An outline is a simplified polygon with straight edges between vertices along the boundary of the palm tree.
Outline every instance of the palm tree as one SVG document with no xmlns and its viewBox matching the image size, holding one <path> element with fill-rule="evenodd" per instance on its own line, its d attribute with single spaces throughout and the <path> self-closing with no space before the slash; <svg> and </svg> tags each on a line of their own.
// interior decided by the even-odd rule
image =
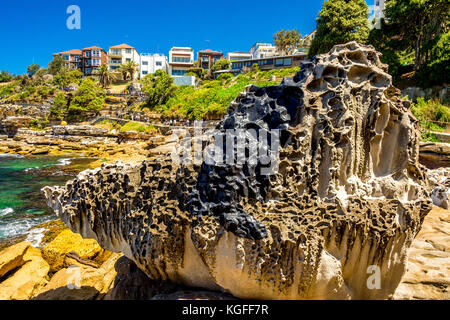
<svg viewBox="0 0 450 320">
<path fill-rule="evenodd" d="M 99 77 L 100 84 L 101 84 L 104 89 L 108 88 L 112 83 L 114 81 L 117 79 L 116 74 L 111 70 L 109 70 L 108 65 L 104 64 L 99 67 L 99 68 L 96 72 L 96 73 Z"/>
<path fill-rule="evenodd" d="M 122 63 L 118 70 L 122 76 L 122 78 L 125 82 L 128 78 L 128 70 L 125 64 L 126 63 Z"/>
<path fill-rule="evenodd" d="M 126 72 L 126 74 L 130 76 L 130 78 L 133 82 L 134 78 L 134 76 L 138 69 L 138 64 L 137 64 L 133 61 L 128 61 L 124 63 L 120 66 L 122 73 Z M 128 77 L 127 77 L 123 79 L 126 80 L 127 80 Z"/>
</svg>

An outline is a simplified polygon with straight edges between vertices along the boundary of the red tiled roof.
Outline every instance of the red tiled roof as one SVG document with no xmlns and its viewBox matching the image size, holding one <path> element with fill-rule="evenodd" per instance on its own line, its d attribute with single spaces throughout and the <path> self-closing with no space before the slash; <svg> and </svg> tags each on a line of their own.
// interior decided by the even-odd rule
<svg viewBox="0 0 450 320">
<path fill-rule="evenodd" d="M 205 49 L 207 50 L 202 50 L 198 52 L 201 53 L 211 53 L 220 54 L 223 52 L 215 51 L 214 51 L 210 49 Z"/>
<path fill-rule="evenodd" d="M 81 50 L 85 51 L 83 50 L 103 50 L 103 49 L 97 46 L 94 46 L 90 47 L 84 48 Z"/>
<path fill-rule="evenodd" d="M 81 55 L 82 53 L 82 51 L 78 49 L 75 49 L 73 50 L 66 51 L 62 52 L 52 54 L 54 55 L 59 55 L 66 54 L 77 55 Z"/>
<path fill-rule="evenodd" d="M 135 48 L 126 44 L 121 44 L 119 45 L 114 46 L 108 48 L 112 49 L 135 49 Z"/>
</svg>

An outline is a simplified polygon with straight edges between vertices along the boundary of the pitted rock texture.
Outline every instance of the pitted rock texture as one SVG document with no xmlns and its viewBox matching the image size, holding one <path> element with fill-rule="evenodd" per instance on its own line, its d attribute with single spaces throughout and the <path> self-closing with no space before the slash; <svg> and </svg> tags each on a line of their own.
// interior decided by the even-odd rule
<svg viewBox="0 0 450 320">
<path fill-rule="evenodd" d="M 66 186 L 44 189 L 49 204 L 70 228 L 84 237 L 95 238 L 105 249 L 122 252 L 153 280 L 166 280 L 212 290 L 223 290 L 239 298 L 274 299 L 382 299 L 391 297 L 405 271 L 407 256 L 406 252 L 431 206 L 427 180 L 419 163 L 419 140 L 418 123 L 409 110 L 409 103 L 400 99 L 398 90 L 392 87 L 391 79 L 373 47 L 351 43 L 339 46 L 303 65 L 301 71 L 292 79 L 285 79 L 280 85 L 264 88 L 250 86 L 230 105 L 227 117 L 215 128 L 218 135 L 228 129 L 254 129 L 258 136 L 272 135 L 275 129 L 279 129 L 280 147 L 278 151 L 264 149 L 279 157 L 278 171 L 268 175 L 261 174 L 266 164 L 251 152 L 256 137 L 246 131 L 242 133 L 249 142 L 245 154 L 256 161 L 231 164 L 206 161 L 198 165 L 190 163 L 175 164 L 169 157 L 160 157 L 137 165 L 105 164 L 100 168 L 82 173 Z M 367 285 L 372 269 L 377 265 L 380 277 L 380 288 Z M 215 144 L 211 143 L 204 147 L 210 155 Z M 214 147 L 226 148 L 221 140 Z"/>
</svg>

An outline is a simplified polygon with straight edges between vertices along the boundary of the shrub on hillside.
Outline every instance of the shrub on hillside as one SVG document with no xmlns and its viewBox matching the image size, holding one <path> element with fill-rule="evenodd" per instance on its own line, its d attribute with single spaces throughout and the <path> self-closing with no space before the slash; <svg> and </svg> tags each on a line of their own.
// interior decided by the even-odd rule
<svg viewBox="0 0 450 320">
<path fill-rule="evenodd" d="M 78 69 L 69 71 L 70 70 L 64 69 L 60 73 L 55 76 L 54 77 L 53 83 L 57 86 L 61 88 L 67 87 L 71 84 L 73 83 L 79 85 L 83 76 L 83 73 L 79 70 Z"/>
<path fill-rule="evenodd" d="M 75 95 L 71 102 L 68 110 L 70 116 L 84 116 L 96 114 L 101 110 L 103 105 L 105 101 L 105 97 L 106 93 L 104 89 L 98 86 L 94 80 L 90 78 L 85 78 L 87 79 L 83 80 L 79 88 L 75 93 Z"/>
</svg>

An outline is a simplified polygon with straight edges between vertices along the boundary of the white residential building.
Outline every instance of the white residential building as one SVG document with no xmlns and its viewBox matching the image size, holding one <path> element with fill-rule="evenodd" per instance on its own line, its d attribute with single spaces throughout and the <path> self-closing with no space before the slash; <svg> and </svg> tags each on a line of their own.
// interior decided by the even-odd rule
<svg viewBox="0 0 450 320">
<path fill-rule="evenodd" d="M 227 60 L 232 61 L 244 60 L 251 59 L 253 58 L 252 54 L 251 54 L 247 52 L 242 52 L 236 51 L 238 52 L 229 52 L 226 57 Z"/>
<path fill-rule="evenodd" d="M 184 76 L 189 68 L 193 67 L 194 63 L 194 50 L 189 47 L 173 47 L 169 52 L 169 74 L 173 76 Z"/>
<path fill-rule="evenodd" d="M 253 59 L 257 59 L 275 56 L 279 54 L 276 47 L 271 43 L 255 43 L 252 47 L 249 52 L 252 56 Z"/>
<path fill-rule="evenodd" d="M 166 72 L 167 73 L 169 73 L 169 69 L 168 60 L 166 56 L 165 55 L 157 54 L 142 53 L 140 56 L 140 77 L 141 79 L 147 75 L 147 74 L 151 74 L 157 71 L 158 70 L 162 70 Z"/>
<path fill-rule="evenodd" d="M 108 62 L 110 70 L 115 70 L 119 68 L 121 64 L 131 61 L 135 62 L 139 67 L 140 63 L 140 56 L 135 48 L 126 44 L 120 44 L 122 45 L 113 46 L 109 48 L 108 55 Z M 139 77 L 139 70 L 136 71 L 135 78 Z"/>
</svg>

